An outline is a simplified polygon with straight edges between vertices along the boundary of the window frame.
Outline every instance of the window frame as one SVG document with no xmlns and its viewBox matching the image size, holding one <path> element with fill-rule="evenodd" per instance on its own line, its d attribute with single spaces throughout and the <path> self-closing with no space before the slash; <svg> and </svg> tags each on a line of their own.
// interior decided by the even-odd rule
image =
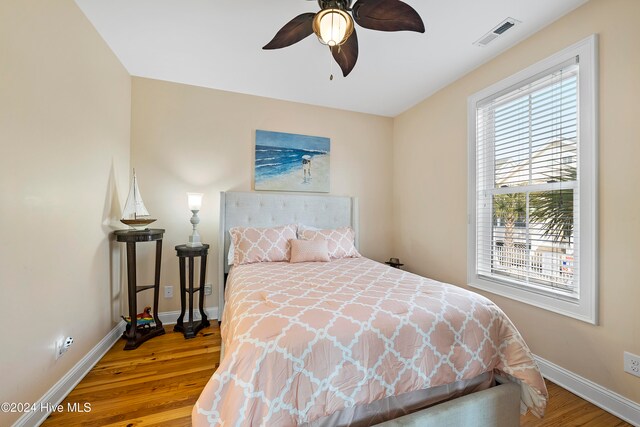
<svg viewBox="0 0 640 427">
<path fill-rule="evenodd" d="M 545 59 L 470 96 L 468 100 L 468 233 L 467 279 L 469 286 L 596 325 L 598 324 L 598 176 L 598 38 L 595 34 Z M 535 289 L 518 287 L 508 281 L 481 277 L 477 274 L 477 229 L 476 188 L 477 180 L 476 153 L 477 149 L 476 132 L 476 109 L 479 102 L 519 84 L 524 84 L 530 79 L 577 56 L 579 60 L 579 82 L 578 95 L 579 99 L 578 136 L 579 227 L 580 240 L 578 249 L 579 263 L 579 298 L 565 298 L 558 294 Z"/>
</svg>

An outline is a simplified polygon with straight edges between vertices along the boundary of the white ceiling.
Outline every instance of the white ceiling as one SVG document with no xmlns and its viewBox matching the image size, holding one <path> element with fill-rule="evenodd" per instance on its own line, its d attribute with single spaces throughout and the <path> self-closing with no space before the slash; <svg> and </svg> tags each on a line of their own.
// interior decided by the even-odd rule
<svg viewBox="0 0 640 427">
<path fill-rule="evenodd" d="M 409 32 L 385 33 L 357 27 L 360 49 L 359 59 L 354 71 L 344 79 L 338 66 L 331 60 L 328 48 L 321 45 L 313 35 L 293 46 L 273 51 L 265 51 L 261 49 L 285 23 L 298 14 L 320 10 L 316 1 L 299 0 L 75 0 L 126 68 L 132 75 L 310 104 L 389 116 L 397 115 L 585 2 L 578 0 L 407 0 L 422 16 L 427 29 L 425 34 Z M 512 17 L 522 22 L 485 48 L 471 44 L 508 17 Z M 330 66 L 335 77 L 329 82 Z"/>
</svg>

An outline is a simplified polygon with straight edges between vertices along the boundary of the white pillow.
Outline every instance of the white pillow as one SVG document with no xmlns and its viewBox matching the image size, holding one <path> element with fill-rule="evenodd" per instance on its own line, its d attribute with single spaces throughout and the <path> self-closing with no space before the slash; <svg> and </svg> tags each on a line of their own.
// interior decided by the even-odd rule
<svg viewBox="0 0 640 427">
<path fill-rule="evenodd" d="M 306 225 L 298 222 L 297 227 L 297 237 L 298 239 L 302 239 L 302 235 L 303 231 L 307 230 L 312 231 L 319 231 L 322 229 L 317 227 Z"/>
<path fill-rule="evenodd" d="M 230 231 L 229 232 L 229 239 L 230 243 L 228 253 L 227 261 L 228 265 L 233 265 L 234 261 L 235 252 L 233 242 Z"/>
</svg>

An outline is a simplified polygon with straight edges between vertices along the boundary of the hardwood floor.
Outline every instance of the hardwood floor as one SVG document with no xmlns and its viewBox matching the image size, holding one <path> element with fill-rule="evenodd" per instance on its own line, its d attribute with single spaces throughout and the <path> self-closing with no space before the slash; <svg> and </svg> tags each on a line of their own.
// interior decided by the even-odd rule
<svg viewBox="0 0 640 427">
<path fill-rule="evenodd" d="M 182 333 L 173 333 L 173 325 L 165 327 L 166 334 L 147 341 L 136 350 L 123 351 L 125 341 L 120 339 L 67 397 L 63 403 L 65 409 L 68 403 L 91 404 L 91 413 L 72 413 L 68 412 L 54 413 L 44 422 L 45 426 L 191 426 L 191 408 L 217 367 L 220 359 L 220 332 L 215 321 L 215 326 L 202 330 L 195 339 L 185 340 Z"/>
<path fill-rule="evenodd" d="M 219 364 L 221 339 L 217 322 L 212 322 L 213 326 L 200 332 L 195 339 L 185 340 L 181 333 L 174 333 L 171 326 L 166 327 L 167 334 L 152 339 L 133 351 L 123 351 L 124 340 L 120 340 L 103 358 L 65 399 L 63 407 L 77 402 L 81 408 L 86 403 L 91 404 L 91 411 L 83 413 L 64 412 L 51 414 L 43 426 L 172 426 L 190 426 L 191 410 L 202 389 Z M 521 417 L 521 425 L 525 427 L 604 426 L 631 426 L 619 419 L 548 381 L 550 399 L 545 418 L 540 420 L 531 415 Z"/>
<path fill-rule="evenodd" d="M 574 426 L 597 427 L 601 426 L 606 427 L 613 427 L 632 426 L 607 412 L 547 380 L 546 382 L 549 394 L 549 398 L 546 415 L 542 421 L 529 413 L 525 416 L 521 416 L 520 423 L 522 427 L 557 427 Z"/>
</svg>

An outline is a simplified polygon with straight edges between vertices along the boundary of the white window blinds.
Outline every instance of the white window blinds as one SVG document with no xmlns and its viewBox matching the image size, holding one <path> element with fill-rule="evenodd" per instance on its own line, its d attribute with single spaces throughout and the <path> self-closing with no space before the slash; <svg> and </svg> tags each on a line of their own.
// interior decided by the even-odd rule
<svg viewBox="0 0 640 427">
<path fill-rule="evenodd" d="M 597 323 L 598 308 L 597 255 L 597 36 L 593 35 L 469 97 L 468 103 L 469 159 L 469 182 L 468 285 L 590 323 Z"/>
<path fill-rule="evenodd" d="M 477 191 L 476 228 L 477 274 L 485 278 L 562 295 L 567 298 L 579 298 L 579 231 L 578 227 L 579 209 L 578 131 L 579 103 L 578 87 L 579 65 L 576 57 L 478 102 L 476 108 L 476 185 Z"/>
</svg>

